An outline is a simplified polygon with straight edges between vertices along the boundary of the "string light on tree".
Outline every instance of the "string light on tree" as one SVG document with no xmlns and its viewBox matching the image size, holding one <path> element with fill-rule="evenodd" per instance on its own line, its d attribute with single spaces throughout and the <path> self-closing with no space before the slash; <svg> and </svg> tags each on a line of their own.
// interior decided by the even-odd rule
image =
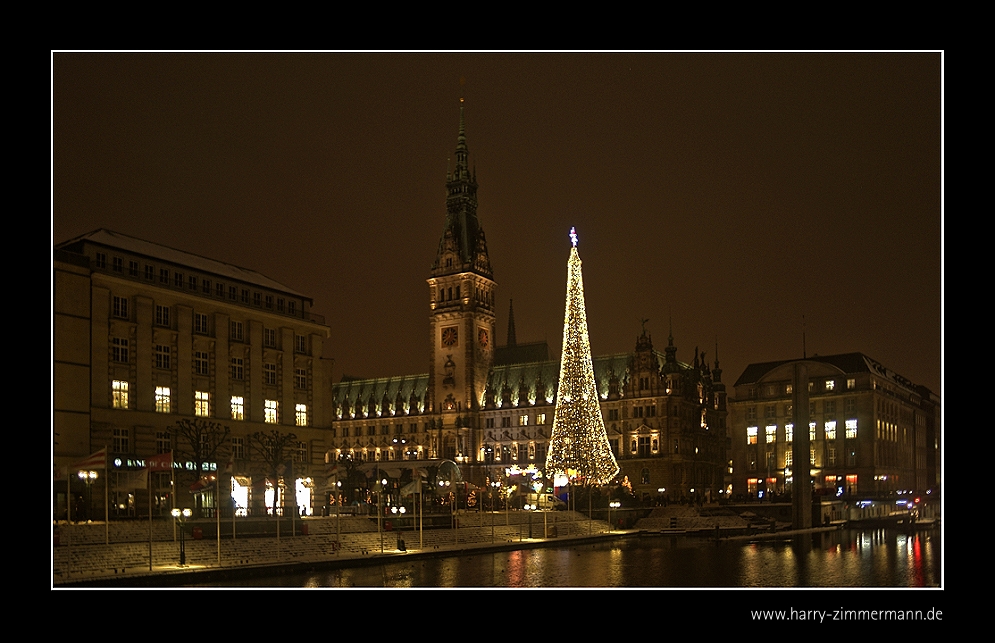
<svg viewBox="0 0 995 643">
<path fill-rule="evenodd" d="M 618 474 L 619 467 L 611 450 L 600 407 L 593 367 L 587 326 L 582 274 L 582 263 L 577 249 L 578 237 L 575 228 L 571 228 L 570 237 L 572 245 L 569 258 L 563 343 L 558 390 L 551 439 L 546 461 L 546 471 L 549 476 L 564 475 L 580 479 L 589 484 L 607 484 Z"/>
</svg>

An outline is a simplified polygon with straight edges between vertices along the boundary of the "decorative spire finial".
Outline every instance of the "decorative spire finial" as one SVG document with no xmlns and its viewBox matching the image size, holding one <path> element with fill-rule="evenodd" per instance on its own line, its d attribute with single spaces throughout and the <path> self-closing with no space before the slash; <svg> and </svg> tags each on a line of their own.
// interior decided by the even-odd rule
<svg viewBox="0 0 995 643">
<path fill-rule="evenodd" d="M 575 227 L 572 227 L 569 235 L 571 239 L 572 245 L 573 247 L 577 247 L 578 243 L 578 236 L 576 232 Z"/>
</svg>

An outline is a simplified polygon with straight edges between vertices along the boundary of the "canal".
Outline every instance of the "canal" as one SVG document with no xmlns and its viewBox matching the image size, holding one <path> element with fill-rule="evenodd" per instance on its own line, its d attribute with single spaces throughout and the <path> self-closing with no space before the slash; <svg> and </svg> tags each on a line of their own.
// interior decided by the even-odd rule
<svg viewBox="0 0 995 643">
<path fill-rule="evenodd" d="M 403 560 L 365 566 L 198 584 L 189 587 L 349 588 L 788 588 L 924 588 L 941 586 L 941 530 L 935 527 L 912 532 L 891 528 L 864 530 L 851 529 L 772 540 L 713 540 L 682 536 L 648 535 L 630 539 L 566 546 Z"/>
</svg>

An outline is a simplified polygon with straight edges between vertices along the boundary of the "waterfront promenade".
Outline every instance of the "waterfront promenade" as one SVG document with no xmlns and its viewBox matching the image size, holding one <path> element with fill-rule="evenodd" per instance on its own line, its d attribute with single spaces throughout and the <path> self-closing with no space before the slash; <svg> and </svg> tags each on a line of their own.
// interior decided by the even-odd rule
<svg viewBox="0 0 995 643">
<path fill-rule="evenodd" d="M 609 530 L 607 521 L 589 520 L 578 512 L 512 512 L 460 514 L 458 528 L 419 529 L 405 523 L 400 530 L 378 529 L 376 519 L 365 516 L 320 517 L 281 521 L 281 536 L 271 535 L 276 521 L 269 525 L 269 535 L 251 535 L 245 522 L 236 523 L 235 539 L 225 534 L 218 542 L 214 531 L 200 539 L 191 536 L 194 527 L 207 522 L 188 525 L 183 544 L 185 565 L 179 565 L 180 537 L 174 541 L 172 521 L 154 520 L 150 546 L 148 521 L 112 522 L 108 533 L 103 522 L 57 526 L 60 541 L 52 550 L 52 587 L 170 586 L 207 578 L 218 579 L 284 568 L 288 570 L 368 564 L 394 557 L 450 554 L 455 551 L 522 548 L 564 543 L 580 539 L 615 538 L 634 531 Z"/>
</svg>

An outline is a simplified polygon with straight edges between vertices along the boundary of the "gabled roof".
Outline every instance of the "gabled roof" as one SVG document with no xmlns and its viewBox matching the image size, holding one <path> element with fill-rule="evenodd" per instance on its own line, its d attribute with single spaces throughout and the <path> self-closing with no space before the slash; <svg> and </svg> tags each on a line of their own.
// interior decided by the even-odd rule
<svg viewBox="0 0 995 643">
<path fill-rule="evenodd" d="M 286 286 L 255 271 L 166 246 L 105 229 L 99 229 L 56 245 L 56 249 L 81 252 L 84 243 L 103 246 L 109 249 L 117 249 L 128 253 L 183 266 L 200 271 L 300 297 L 311 302 L 310 298 Z"/>
</svg>

